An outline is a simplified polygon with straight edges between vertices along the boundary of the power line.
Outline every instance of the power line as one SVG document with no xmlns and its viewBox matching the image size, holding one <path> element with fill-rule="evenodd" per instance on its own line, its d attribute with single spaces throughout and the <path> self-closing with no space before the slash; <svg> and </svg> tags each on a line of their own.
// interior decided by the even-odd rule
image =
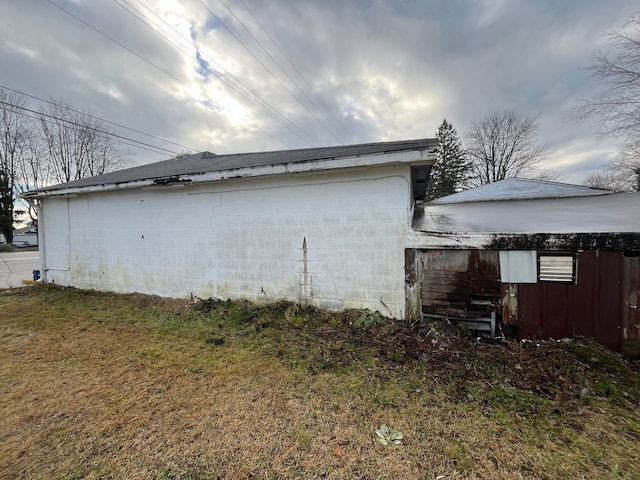
<svg viewBox="0 0 640 480">
<path fill-rule="evenodd" d="M 64 108 L 75 113 L 112 125 L 158 140 L 189 150 L 196 151 L 198 150 L 166 139 L 131 128 L 121 124 L 98 117 L 91 114 L 80 111 L 68 106 L 64 105 L 29 94 L 0 84 L 0 88 L 11 91 L 30 98 L 53 105 Z"/>
<path fill-rule="evenodd" d="M 198 0 L 201 5 L 230 33 L 243 47 L 278 83 L 287 91 L 294 100 L 298 103 L 313 117 L 320 122 L 323 127 L 327 128 L 308 107 L 262 62 L 240 38 L 226 25 L 224 21 L 211 10 L 202 0 Z M 334 134 L 329 131 L 332 135 Z"/>
<path fill-rule="evenodd" d="M 238 0 L 260 27 L 262 31 L 266 34 L 270 41 L 271 41 L 293 69 L 303 81 L 322 106 L 326 112 L 328 112 L 338 124 L 337 126 L 327 118 L 327 119 L 337 130 L 341 132 L 340 128 L 344 128 L 339 119 L 334 115 L 333 111 L 329 108 L 327 106 L 303 74 L 298 69 L 289 57 L 275 40 L 268 32 L 260 21 L 243 1 L 244 0 Z M 351 141 L 346 137 L 344 137 L 348 143 Z M 324 110 L 320 110 L 322 114 Z"/>
<path fill-rule="evenodd" d="M 267 101 L 260 97 L 260 95 L 228 71 L 214 59 L 205 53 L 201 52 L 208 61 L 206 65 L 199 64 L 203 68 L 233 89 L 260 109 L 276 121 L 311 145 L 318 145 L 318 142 L 305 132 L 299 127 L 289 120 Z M 192 40 L 186 38 L 182 33 L 177 30 L 147 6 L 140 0 L 135 0 L 139 3 L 169 28 L 192 45 Z M 208 64 L 209 62 L 215 65 L 221 72 L 211 69 Z M 238 83 L 245 90 L 243 91 L 238 87 Z M 124 3 L 129 3 L 127 0 Z"/>
<path fill-rule="evenodd" d="M 153 152 L 153 153 L 178 155 L 180 153 L 174 151 L 146 143 L 97 128 L 92 128 L 92 130 L 106 137 L 112 137 L 114 141 Z M 80 128 L 86 128 L 87 126 L 73 121 L 42 112 L 37 111 L 21 106 L 0 100 L 0 104 L 1 104 L 21 110 L 15 112 L 30 118 L 37 120 L 43 117 L 63 122 L 69 125 L 78 132 Z M 37 116 L 29 115 L 29 113 L 37 115 Z"/>
<path fill-rule="evenodd" d="M 112 141 L 135 148 L 162 155 L 167 155 L 167 153 L 174 155 L 178 155 L 178 152 L 176 152 L 152 145 L 144 146 L 147 144 L 140 145 L 138 141 L 124 137 L 120 138 L 113 138 Z M 36 116 L 23 112 L 15 112 L 17 113 L 31 119 L 46 122 L 51 125 L 53 124 L 53 119 L 68 123 L 71 129 L 79 132 L 83 125 L 75 123 L 53 115 L 46 115 L 41 112 L 26 109 L 30 112 L 34 112 Z M 112 137 L 113 133 L 97 131 L 102 135 L 106 137 Z M 5 102 L 0 102 L 17 108 L 24 109 L 24 108 L 17 105 L 9 104 Z"/>
<path fill-rule="evenodd" d="M 229 12 L 238 22 L 257 44 L 262 49 L 281 71 L 293 84 L 309 102 L 314 107 L 318 110 L 335 130 L 339 134 L 337 136 L 326 126 L 324 122 L 313 113 L 308 110 L 317 121 L 331 134 L 339 141 L 348 142 L 348 140 L 337 127 L 335 127 L 324 111 L 314 102 L 293 78 L 289 75 L 285 69 L 271 54 L 235 14 L 227 4 L 223 0 L 219 0 Z M 275 44 L 274 40 L 267 34 L 273 43 Z M 259 24 L 262 28 L 264 32 L 264 29 L 261 24 Z M 341 140 L 338 136 L 343 138 Z M 246 9 L 247 7 L 243 4 Z"/>
<path fill-rule="evenodd" d="M 222 70 L 224 74 L 211 69 L 208 65 L 204 65 L 200 64 L 200 67 L 212 74 L 237 92 L 252 103 L 277 122 L 288 129 L 302 140 L 311 145 L 318 145 L 318 142 L 297 126 L 277 111 L 270 103 L 263 99 L 254 91 L 227 71 L 212 58 L 205 54 L 204 55 L 208 60 Z M 186 49 L 174 36 L 168 35 L 166 36 L 153 28 L 147 21 L 141 18 L 116 0 L 111 0 L 176 49 L 191 57 L 191 52 Z M 192 45 L 191 40 L 188 39 L 147 6 L 139 0 L 137 0 L 141 5 L 187 42 L 190 47 Z M 127 0 L 122 0 L 136 12 L 140 14 L 139 10 L 135 9 Z M 240 84 L 250 95 L 240 89 L 234 82 Z M 158 27 L 158 23 L 152 22 L 152 24 Z M 227 74 L 232 80 L 226 78 Z M 177 42 L 174 44 L 170 39 Z"/>
<path fill-rule="evenodd" d="M 106 38 L 140 59 L 191 90 L 210 101 L 214 105 L 232 114 L 229 109 L 228 109 L 209 97 L 203 94 L 187 83 L 157 65 L 131 49 L 90 24 L 62 7 L 51 0 L 46 0 L 51 4 L 73 18 L 102 36 Z M 293 148 L 285 142 L 267 132 L 254 123 L 244 117 L 243 120 L 249 125 L 286 147 Z"/>
</svg>

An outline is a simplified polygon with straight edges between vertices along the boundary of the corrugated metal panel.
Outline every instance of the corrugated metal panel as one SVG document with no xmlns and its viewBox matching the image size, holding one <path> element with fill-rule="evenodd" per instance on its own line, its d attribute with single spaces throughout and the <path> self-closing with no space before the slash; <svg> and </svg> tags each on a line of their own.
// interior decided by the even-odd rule
<svg viewBox="0 0 640 480">
<path fill-rule="evenodd" d="M 517 287 L 518 304 L 518 322 L 521 338 L 552 338 L 556 339 L 579 335 L 591 337 L 607 347 L 617 350 L 622 350 L 622 265 L 622 252 L 585 251 L 578 254 L 579 272 L 576 284 L 556 283 L 521 284 Z"/>
</svg>

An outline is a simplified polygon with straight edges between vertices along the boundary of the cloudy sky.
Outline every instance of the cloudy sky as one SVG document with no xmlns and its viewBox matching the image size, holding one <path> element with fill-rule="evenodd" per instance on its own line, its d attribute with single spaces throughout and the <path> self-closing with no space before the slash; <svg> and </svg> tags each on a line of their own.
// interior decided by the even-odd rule
<svg viewBox="0 0 640 480">
<path fill-rule="evenodd" d="M 165 149 L 152 151 L 132 147 L 131 165 L 166 159 L 176 152 L 208 150 L 219 154 L 433 137 L 443 118 L 450 120 L 463 138 L 471 123 L 497 109 L 511 109 L 538 116 L 540 142 L 548 145 L 551 153 L 545 166 L 561 170 L 564 181 L 580 183 L 585 176 L 602 168 L 616 153 L 616 142 L 596 139 L 592 127 L 568 122 L 568 112 L 600 87 L 586 70 L 596 49 L 607 49 L 606 33 L 640 9 L 632 0 L 295 0 L 4 0 L 0 3 L 0 86 L 46 100 L 55 99 L 70 103 L 75 108 L 155 137 L 112 126 L 117 135 Z M 31 97 L 30 108 L 38 110 L 44 103 Z"/>
</svg>

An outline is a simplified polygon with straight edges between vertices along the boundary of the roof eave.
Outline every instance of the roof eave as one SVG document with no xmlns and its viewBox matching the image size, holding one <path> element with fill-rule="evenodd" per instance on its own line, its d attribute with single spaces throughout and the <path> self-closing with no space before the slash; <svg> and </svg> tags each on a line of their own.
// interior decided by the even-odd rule
<svg viewBox="0 0 640 480">
<path fill-rule="evenodd" d="M 358 168 L 371 168 L 396 165 L 418 166 L 423 165 L 432 165 L 435 160 L 435 152 L 433 147 L 428 147 L 423 149 L 335 158 L 283 164 L 274 164 L 265 166 L 249 167 L 211 172 L 180 175 L 165 184 L 160 181 L 161 177 L 117 183 L 109 183 L 87 186 L 49 189 L 45 188 L 23 194 L 22 198 L 35 198 L 55 196 L 71 196 L 88 193 L 140 188 L 152 188 L 156 189 L 173 188 L 194 184 L 207 183 L 233 179 L 317 172 Z"/>
</svg>

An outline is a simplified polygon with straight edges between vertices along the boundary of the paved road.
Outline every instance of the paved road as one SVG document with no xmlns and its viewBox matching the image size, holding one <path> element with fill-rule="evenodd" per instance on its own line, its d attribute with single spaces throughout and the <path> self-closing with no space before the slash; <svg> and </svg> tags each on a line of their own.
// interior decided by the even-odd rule
<svg viewBox="0 0 640 480">
<path fill-rule="evenodd" d="M 0 289 L 23 286 L 22 282 L 23 278 L 29 280 L 33 279 L 32 271 L 36 269 L 41 269 L 40 264 L 39 251 L 19 251 L 17 252 L 0 252 Z"/>
</svg>

